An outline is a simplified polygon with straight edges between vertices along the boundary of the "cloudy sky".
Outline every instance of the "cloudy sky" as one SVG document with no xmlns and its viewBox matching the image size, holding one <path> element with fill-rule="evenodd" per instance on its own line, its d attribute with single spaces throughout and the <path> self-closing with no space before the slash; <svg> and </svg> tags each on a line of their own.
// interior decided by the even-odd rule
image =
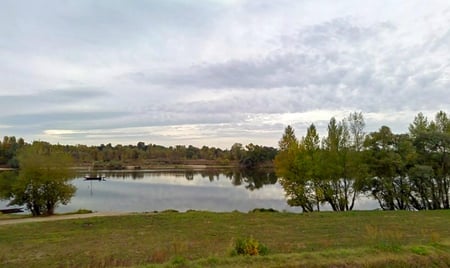
<svg viewBox="0 0 450 268">
<path fill-rule="evenodd" d="M 172 0 L 127 1 L 99 0 L 48 1 L 2 0 L 0 6 L 0 136 L 24 137 L 26 141 L 41 140 L 64 144 L 135 144 L 139 141 L 164 145 L 191 144 L 197 146 L 207 145 L 228 148 L 235 142 L 276 146 L 286 125 L 293 125 L 298 136 L 303 136 L 309 124 L 315 123 L 324 136 L 327 123 L 332 116 L 341 119 L 353 111 L 362 111 L 365 116 L 367 133 L 387 124 L 397 133 L 404 132 L 417 113 L 422 112 L 431 117 L 441 109 L 449 113 L 450 101 L 450 1 L 375 1 L 223 0 Z"/>
</svg>

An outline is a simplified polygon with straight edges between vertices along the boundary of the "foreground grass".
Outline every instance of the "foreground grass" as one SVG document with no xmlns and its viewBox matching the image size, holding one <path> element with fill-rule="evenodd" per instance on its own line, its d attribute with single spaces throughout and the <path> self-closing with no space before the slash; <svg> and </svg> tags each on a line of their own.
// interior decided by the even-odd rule
<svg viewBox="0 0 450 268">
<path fill-rule="evenodd" d="M 395 267 L 450 267 L 450 211 L 446 211 L 399 212 L 388 212 L 378 211 L 335 213 L 328 212 L 304 214 L 278 213 L 215 213 L 203 212 L 140 214 L 126 216 L 106 217 L 50 222 L 32 223 L 4 226 L 0 226 L 0 263 L 2 267 L 101 267 L 122 266 L 157 267 L 161 266 L 196 267 L 296 267 L 300 266 L 317 267 L 382 267 L 386 266 Z M 270 249 L 269 255 L 256 257 L 229 257 L 232 242 L 237 238 L 251 236 L 263 243 Z"/>
</svg>

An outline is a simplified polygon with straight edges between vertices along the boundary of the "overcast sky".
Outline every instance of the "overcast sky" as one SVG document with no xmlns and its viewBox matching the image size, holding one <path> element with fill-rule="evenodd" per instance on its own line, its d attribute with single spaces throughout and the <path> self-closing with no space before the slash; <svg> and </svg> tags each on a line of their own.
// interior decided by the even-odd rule
<svg viewBox="0 0 450 268">
<path fill-rule="evenodd" d="M 329 119 L 333 116 L 340 120 L 353 111 L 363 111 L 367 132 L 374 131 L 383 125 L 389 125 L 395 133 L 407 132 L 407 127 L 417 113 L 422 112 L 430 117 L 440 110 L 449 112 L 450 102 L 450 1 L 375 1 L 225 0 L 185 0 L 114 1 L 110 0 L 38 1 L 3 0 L 0 4 L 0 136 L 24 137 L 26 141 L 40 140 L 64 144 L 135 144 L 139 141 L 169 146 L 178 144 L 229 148 L 234 142 L 276 146 L 288 123 L 295 128 L 297 136 L 304 136 L 308 124 L 315 123 L 323 136 Z"/>
</svg>

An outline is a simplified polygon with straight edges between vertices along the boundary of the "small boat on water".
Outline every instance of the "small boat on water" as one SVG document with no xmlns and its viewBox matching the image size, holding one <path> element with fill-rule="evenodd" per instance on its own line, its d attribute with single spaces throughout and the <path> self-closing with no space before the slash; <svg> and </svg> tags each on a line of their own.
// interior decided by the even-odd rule
<svg viewBox="0 0 450 268">
<path fill-rule="evenodd" d="M 85 176 L 85 180 L 90 181 L 91 181 L 95 180 L 100 181 L 104 180 L 104 178 L 100 176 L 87 176 L 89 175 Z"/>
</svg>

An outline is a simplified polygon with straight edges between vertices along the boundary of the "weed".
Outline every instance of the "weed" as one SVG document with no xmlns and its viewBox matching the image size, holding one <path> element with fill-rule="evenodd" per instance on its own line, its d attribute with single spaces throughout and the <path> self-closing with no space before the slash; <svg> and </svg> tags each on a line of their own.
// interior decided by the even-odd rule
<svg viewBox="0 0 450 268">
<path fill-rule="evenodd" d="M 401 246 L 396 243 L 389 242 L 385 241 L 379 243 L 374 247 L 376 248 L 383 251 L 394 252 L 400 252 L 401 250 Z"/>
<path fill-rule="evenodd" d="M 206 261 L 206 263 L 210 266 L 215 266 L 219 264 L 219 260 L 215 257 L 209 257 Z"/>
<path fill-rule="evenodd" d="M 425 247 L 421 246 L 415 246 L 411 248 L 411 251 L 416 254 L 421 255 L 428 255 L 428 251 Z"/>
<path fill-rule="evenodd" d="M 241 255 L 252 256 L 263 255 L 267 255 L 268 253 L 268 248 L 263 244 L 258 241 L 252 237 L 248 237 L 250 238 L 242 238 L 236 239 L 236 240 L 230 254 L 232 256 Z"/>
<path fill-rule="evenodd" d="M 188 260 L 185 258 L 181 256 L 176 256 L 171 259 L 171 265 L 174 267 L 187 267 L 188 264 Z"/>
</svg>

